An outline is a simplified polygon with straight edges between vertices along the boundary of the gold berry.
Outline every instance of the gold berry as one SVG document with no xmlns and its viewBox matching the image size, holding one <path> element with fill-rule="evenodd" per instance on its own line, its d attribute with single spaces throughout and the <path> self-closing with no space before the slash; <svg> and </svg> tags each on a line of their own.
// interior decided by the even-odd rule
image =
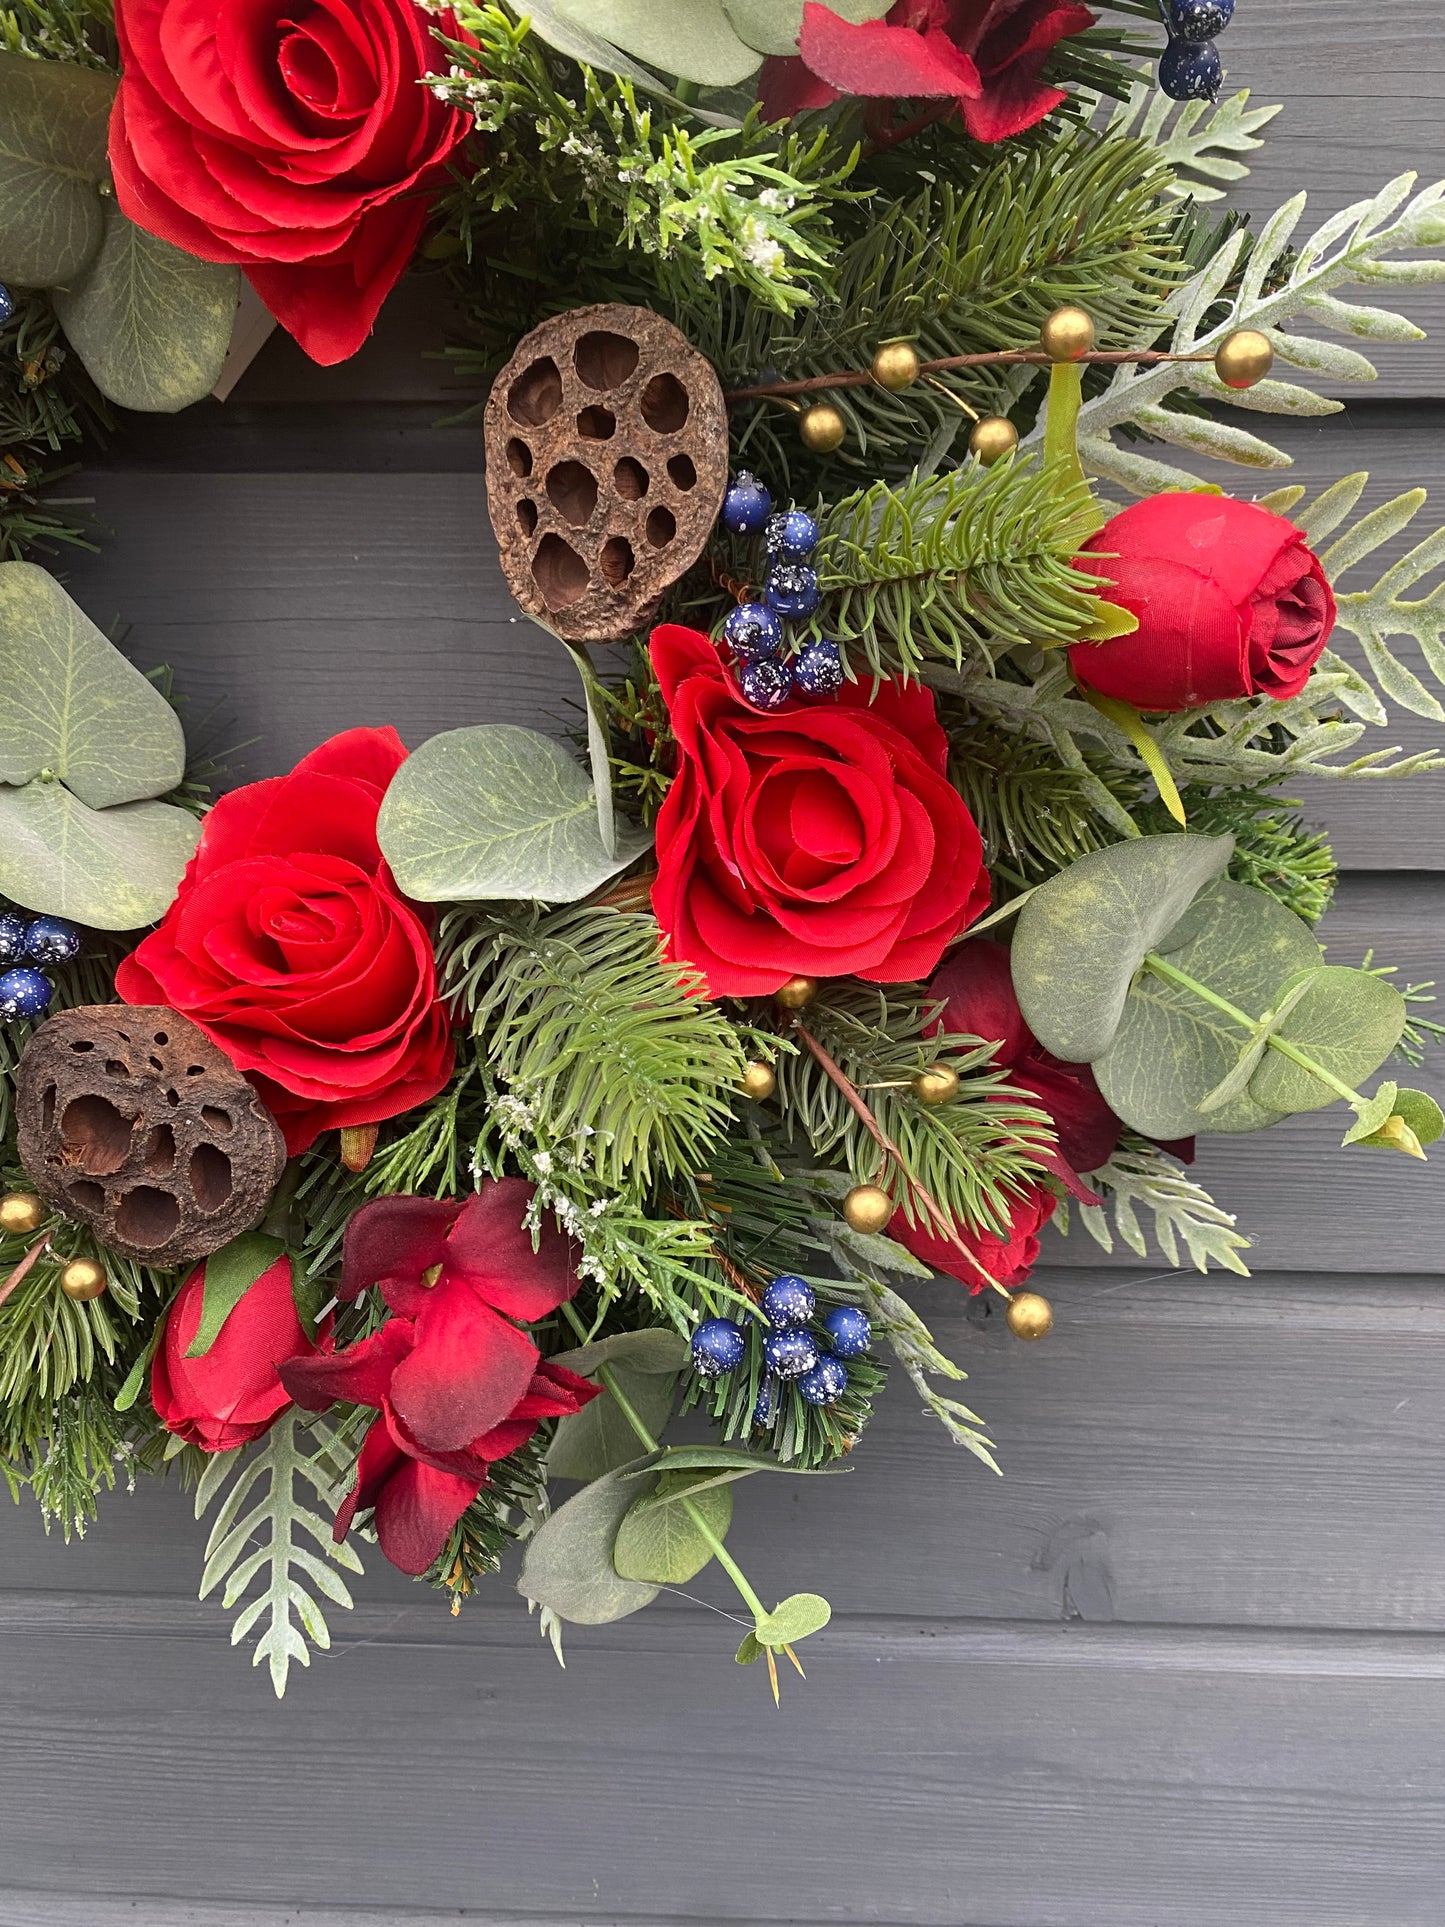
<svg viewBox="0 0 1445 1927">
<path fill-rule="evenodd" d="M 1034 1291 L 1019 1291 L 1012 1294 L 1007 1313 L 1007 1322 L 1014 1335 L 1022 1340 L 1033 1341 L 1046 1337 L 1053 1327 L 1054 1315 L 1049 1301 Z"/>
<path fill-rule="evenodd" d="M 1091 317 L 1081 307 L 1066 305 L 1055 310 L 1044 323 L 1040 332 L 1041 346 L 1054 362 L 1076 362 L 1094 348 L 1095 330 Z"/>
<path fill-rule="evenodd" d="M 974 425 L 969 438 L 969 448 L 984 467 L 990 467 L 1014 451 L 1018 445 L 1019 438 L 1017 428 L 1005 417 L 994 416 L 981 419 Z"/>
<path fill-rule="evenodd" d="M 29 1192 L 11 1192 L 0 1196 L 0 1232 L 12 1235 L 28 1235 L 37 1230 L 46 1217 L 45 1207 L 39 1196 Z"/>
<path fill-rule="evenodd" d="M 82 1303 L 98 1298 L 107 1288 L 108 1279 L 104 1266 L 95 1259 L 78 1258 L 68 1262 L 61 1271 L 59 1280 L 62 1293 L 73 1302 Z"/>
<path fill-rule="evenodd" d="M 882 1232 L 891 1220 L 895 1207 L 888 1195 L 881 1187 L 870 1183 L 855 1187 L 847 1193 L 842 1204 L 842 1213 L 849 1227 L 856 1232 L 874 1234 Z"/>
<path fill-rule="evenodd" d="M 809 976 L 798 975 L 791 978 L 774 993 L 777 1004 L 787 1010 L 801 1010 L 809 1006 L 817 996 L 819 987 L 818 980 Z"/>
<path fill-rule="evenodd" d="M 817 402 L 805 409 L 799 420 L 799 433 L 804 446 L 813 453 L 831 454 L 841 446 L 846 437 L 846 421 L 838 407 L 830 402 Z"/>
<path fill-rule="evenodd" d="M 1233 332 L 1221 344 L 1214 358 L 1215 371 L 1223 384 L 1231 389 L 1242 390 L 1250 388 L 1270 373 L 1274 359 L 1274 350 L 1268 338 L 1256 329 L 1241 329 Z"/>
<path fill-rule="evenodd" d="M 921 1102 L 929 1106 L 938 1106 L 951 1101 L 957 1096 L 960 1085 L 959 1075 L 951 1066 L 935 1064 L 916 1074 L 912 1081 L 913 1092 Z"/>
<path fill-rule="evenodd" d="M 776 1089 L 776 1075 L 771 1065 L 762 1061 L 755 1061 L 748 1064 L 737 1088 L 742 1095 L 756 1102 L 761 1102 L 771 1097 Z"/>
<path fill-rule="evenodd" d="M 901 392 L 917 381 L 921 368 L 921 360 L 917 350 L 910 342 L 896 341 L 882 344 L 872 358 L 871 371 L 874 381 L 890 392 Z"/>
</svg>

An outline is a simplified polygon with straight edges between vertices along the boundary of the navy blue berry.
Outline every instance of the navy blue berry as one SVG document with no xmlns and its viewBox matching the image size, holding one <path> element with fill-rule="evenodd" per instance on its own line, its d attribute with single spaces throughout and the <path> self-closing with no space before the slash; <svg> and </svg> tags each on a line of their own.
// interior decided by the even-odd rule
<svg viewBox="0 0 1445 1927">
<path fill-rule="evenodd" d="M 765 657 L 741 663 L 736 671 L 738 686 L 745 700 L 756 709 L 771 710 L 780 708 L 791 698 L 792 686 L 788 670 L 775 659 Z"/>
<path fill-rule="evenodd" d="M 25 954 L 36 964 L 53 966 L 69 962 L 78 955 L 82 946 L 81 933 L 75 926 L 61 918 L 47 915 L 33 919 L 25 933 Z"/>
<path fill-rule="evenodd" d="M 789 666 L 795 688 L 802 696 L 819 697 L 833 694 L 843 687 L 847 675 L 838 643 L 827 640 L 818 640 L 806 644 L 792 660 Z"/>
<path fill-rule="evenodd" d="M 807 1331 L 796 1326 L 769 1332 L 764 1341 L 764 1355 L 768 1369 L 780 1379 L 789 1380 L 798 1379 L 811 1372 L 817 1363 L 819 1355 L 815 1341 Z"/>
<path fill-rule="evenodd" d="M 29 920 L 13 913 L 2 913 L 0 917 L 0 966 L 7 966 L 19 963 L 25 956 Z"/>
<path fill-rule="evenodd" d="M 773 516 L 768 522 L 764 532 L 765 552 L 771 560 L 779 562 L 805 562 L 816 548 L 819 538 L 818 525 L 812 516 L 801 510 L 791 509 Z"/>
<path fill-rule="evenodd" d="M 1170 40 L 1159 62 L 1158 81 L 1162 93 L 1180 102 L 1195 99 L 1217 100 L 1223 79 L 1223 68 L 1217 48 L 1209 41 L 1196 44 L 1180 40 Z"/>
<path fill-rule="evenodd" d="M 774 1385 L 771 1380 L 765 1380 L 760 1388 L 753 1413 L 753 1422 L 755 1426 L 764 1427 L 774 1423 L 778 1412 Z"/>
<path fill-rule="evenodd" d="M 1234 0 L 1163 0 L 1164 21 L 1170 37 L 1174 40 L 1197 44 L 1212 40 L 1230 25 L 1234 11 Z"/>
<path fill-rule="evenodd" d="M 842 1305 L 829 1311 L 823 1321 L 824 1328 L 828 1334 L 834 1354 L 841 1359 L 857 1358 L 867 1352 L 872 1341 L 872 1329 L 870 1320 L 862 1311 L 852 1306 Z"/>
<path fill-rule="evenodd" d="M 51 984 L 38 970 L 23 967 L 7 970 L 0 978 L 0 1020 L 28 1019 L 40 1016 L 49 1008 L 53 993 Z"/>
<path fill-rule="evenodd" d="M 721 514 L 724 525 L 732 534 L 742 536 L 755 534 L 763 527 L 772 511 L 772 499 L 766 487 L 749 471 L 740 471 L 732 480 L 726 492 Z"/>
<path fill-rule="evenodd" d="M 797 1389 L 805 1401 L 817 1407 L 824 1407 L 835 1403 L 847 1390 L 848 1378 L 845 1366 L 834 1356 L 822 1354 L 813 1368 L 798 1380 Z"/>
<path fill-rule="evenodd" d="M 746 1337 L 741 1327 L 732 1320 L 717 1317 L 703 1321 L 696 1329 L 691 1340 L 691 1360 L 694 1371 L 706 1378 L 721 1377 L 734 1370 L 741 1362 L 746 1350 Z"/>
<path fill-rule="evenodd" d="M 0 326 L 4 325 L 12 317 L 14 310 L 14 302 L 9 289 L 0 283 Z"/>
<path fill-rule="evenodd" d="M 773 1329 L 805 1325 L 812 1317 L 815 1307 L 815 1294 L 802 1278 L 791 1274 L 783 1274 L 773 1279 L 762 1294 L 761 1307 Z"/>
<path fill-rule="evenodd" d="M 791 620 L 803 619 L 811 615 L 818 605 L 819 595 L 816 573 L 812 568 L 797 563 L 781 563 L 772 570 L 765 585 L 764 594 L 767 603 L 779 616 Z"/>
<path fill-rule="evenodd" d="M 781 622 L 773 610 L 762 602 L 742 603 L 730 611 L 723 624 L 723 638 L 738 656 L 750 659 L 775 656 L 783 644 L 783 630 Z"/>
</svg>

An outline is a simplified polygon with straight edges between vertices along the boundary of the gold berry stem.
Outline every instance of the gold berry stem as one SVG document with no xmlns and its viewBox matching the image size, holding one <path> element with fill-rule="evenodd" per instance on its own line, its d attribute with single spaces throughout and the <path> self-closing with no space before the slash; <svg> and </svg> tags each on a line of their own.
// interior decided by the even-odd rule
<svg viewBox="0 0 1445 1927">
<path fill-rule="evenodd" d="M 870 386 L 875 382 L 871 370 L 840 370 L 820 375 L 775 383 L 758 384 L 726 391 L 723 399 L 729 404 L 755 399 L 781 400 L 791 396 L 824 390 Z M 920 363 L 920 376 L 977 367 L 1026 365 L 1053 366 L 1056 358 L 1041 348 L 996 350 L 944 357 Z M 1161 350 L 1091 350 L 1075 358 L 1079 364 L 1108 366 L 1137 365 L 1149 367 L 1169 363 L 1213 363 L 1214 354 L 1177 355 Z"/>
</svg>

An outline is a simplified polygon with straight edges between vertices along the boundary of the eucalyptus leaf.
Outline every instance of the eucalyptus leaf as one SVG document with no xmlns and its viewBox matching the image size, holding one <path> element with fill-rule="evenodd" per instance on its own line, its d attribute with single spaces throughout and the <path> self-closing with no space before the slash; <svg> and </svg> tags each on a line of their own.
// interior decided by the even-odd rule
<svg viewBox="0 0 1445 1927">
<path fill-rule="evenodd" d="M 574 902 L 590 893 L 649 848 L 651 836 L 624 822 L 617 825 L 616 850 L 609 855 L 602 841 L 593 786 L 565 750 L 537 732 L 514 725 L 476 725 L 435 736 L 406 760 L 389 787 L 378 820 L 378 841 L 403 891 L 420 901 L 534 900 L 550 903 Z"/>
<path fill-rule="evenodd" d="M 697 1469 L 733 1469 L 745 1472 L 776 1472 L 800 1476 L 824 1476 L 845 1473 L 849 1468 L 839 1465 L 805 1467 L 782 1463 L 769 1455 L 726 1446 L 686 1445 L 666 1449 L 658 1458 L 648 1462 L 650 1470 L 668 1474 Z"/>
<path fill-rule="evenodd" d="M 1233 838 L 1171 834 L 1130 840 L 1087 855 L 1036 889 L 1020 914 L 1011 953 L 1013 980 L 1025 1021 L 1046 1050 L 1066 1062 L 1093 1062 L 1109 1049 L 1121 1020 L 1130 985 L 1146 954 L 1169 937 L 1201 890 L 1225 870 L 1233 850 Z"/>
<path fill-rule="evenodd" d="M 1378 1096 L 1389 1090 L 1393 1095 L 1388 1117 L 1381 1119 L 1381 1127 L 1366 1136 L 1357 1136 L 1355 1132 L 1348 1133 L 1343 1143 L 1358 1142 L 1375 1148 L 1402 1149 L 1399 1139 L 1383 1130 L 1390 1116 L 1398 1117 L 1421 1147 L 1435 1143 L 1445 1132 L 1445 1115 L 1437 1101 L 1426 1093 L 1407 1087 L 1396 1090 L 1393 1085 L 1384 1085 Z"/>
<path fill-rule="evenodd" d="M 593 781 L 599 833 L 604 852 L 609 858 L 615 856 L 617 846 L 616 823 L 611 772 L 611 743 L 605 692 L 584 650 L 563 638 L 559 638 L 572 659 L 583 685 L 586 704 L 589 765 Z"/>
<path fill-rule="evenodd" d="M 248 1291 L 286 1250 L 281 1240 L 257 1231 L 245 1232 L 206 1257 L 204 1268 L 201 1314 L 195 1334 L 184 1355 L 188 1360 L 203 1357 L 214 1347 L 228 1317 Z"/>
<path fill-rule="evenodd" d="M 526 1544 L 518 1589 L 523 1595 L 576 1624 L 607 1624 L 640 1610 L 655 1598 L 660 1586 L 626 1579 L 616 1571 L 613 1555 L 620 1525 L 638 1497 L 635 1486 L 624 1477 L 625 1468 L 617 1468 L 596 1479 L 552 1514 Z"/>
<path fill-rule="evenodd" d="M 108 126 L 117 83 L 112 76 L 63 61 L 0 52 L 0 280 L 47 289 L 68 283 L 83 270 L 101 245 L 104 213 L 98 185 L 108 176 Z"/>
<path fill-rule="evenodd" d="M 90 810 L 58 782 L 38 781 L 19 788 L 0 787 L 0 894 L 32 912 L 59 915 L 95 929 L 121 931 L 136 929 L 160 919 L 168 909 L 199 838 L 200 824 L 189 812 L 162 802 L 135 802 L 104 810 Z"/>
<path fill-rule="evenodd" d="M 590 1377 L 604 1364 L 621 1365 L 633 1372 L 643 1374 L 678 1375 L 689 1361 L 689 1343 L 669 1328 L 648 1328 L 643 1330 L 615 1333 L 570 1351 L 555 1355 L 550 1362 L 581 1376 Z"/>
<path fill-rule="evenodd" d="M 746 1666 L 755 1663 L 762 1655 L 763 1650 L 754 1632 L 750 1631 L 744 1637 L 736 1651 L 735 1658 L 737 1664 Z"/>
<path fill-rule="evenodd" d="M 1357 1111 L 1355 1123 L 1346 1133 L 1342 1141 L 1342 1146 L 1378 1139 L 1379 1132 L 1394 1112 L 1399 1087 L 1391 1080 L 1381 1085 L 1371 1098 Z"/>
<path fill-rule="evenodd" d="M 560 1421 L 546 1457 L 547 1477 L 557 1479 L 592 1480 L 637 1458 L 638 1436 L 610 1391 L 605 1388 L 579 1412 Z M 618 1389 L 654 1439 L 664 1430 L 671 1416 L 678 1383 L 677 1372 L 664 1373 L 650 1368 L 636 1369 L 620 1363 L 608 1367 Z"/>
<path fill-rule="evenodd" d="M 81 276 L 54 297 L 56 311 L 69 342 L 102 394 L 119 405 L 147 412 L 173 413 L 207 396 L 218 382 L 233 332 L 241 283 L 238 267 L 204 262 L 129 221 L 113 198 L 106 201 L 102 243 Z"/>
<path fill-rule="evenodd" d="M 1301 998 L 1277 1029 L 1278 1037 L 1293 1044 L 1342 1082 L 1356 1089 L 1391 1055 L 1404 1029 L 1408 1011 L 1402 994 L 1382 977 L 1363 970 L 1328 965 L 1314 972 Z M 1337 1092 L 1273 1048 L 1257 1067 L 1248 1085 L 1251 1098 L 1267 1108 L 1294 1114 L 1325 1108 L 1340 1100 Z"/>
<path fill-rule="evenodd" d="M 730 25 L 721 0 L 669 0 L 662 6 L 655 0 L 554 0 L 555 11 L 568 21 L 680 79 L 711 86 L 729 87 L 751 76 L 761 64 L 761 55 L 744 41 Z"/>
<path fill-rule="evenodd" d="M 792 1644 L 824 1628 L 831 1618 L 831 1607 L 826 1599 L 812 1593 L 798 1593 L 782 1601 L 775 1610 L 758 1621 L 754 1629 L 758 1642 L 764 1646 L 776 1648 Z"/>
<path fill-rule="evenodd" d="M 797 54 L 805 0 L 723 0 L 723 11 L 732 27 L 746 44 L 764 54 L 788 56 Z M 889 10 L 894 0 L 829 0 L 829 10 L 843 20 L 856 24 L 881 19 Z"/>
<path fill-rule="evenodd" d="M 1250 1037 L 1250 1028 L 1234 1021 L 1191 992 L 1145 969 L 1130 989 L 1113 1044 L 1093 1065 L 1104 1099 L 1134 1131 L 1163 1142 L 1196 1134 L 1247 1132 L 1265 1128 L 1287 1113 L 1257 1101 L 1251 1087 L 1213 1111 L 1202 1111 L 1200 1103 L 1228 1077 Z M 1319 946 L 1304 922 L 1262 891 L 1221 879 L 1202 893 L 1184 923 L 1171 934 L 1165 961 L 1256 1021 L 1272 1008 L 1290 979 L 1323 963 Z M 1188 929 L 1186 942 L 1175 941 L 1180 927 Z"/>
<path fill-rule="evenodd" d="M 1204 1112 L 1217 1111 L 1247 1090 L 1254 1071 L 1269 1048 L 1269 1041 L 1308 990 L 1311 979 L 1319 971 L 1313 970 L 1303 974 L 1283 998 L 1277 1001 L 1273 1012 L 1256 1026 L 1253 1038 L 1244 1049 L 1234 1068 L 1219 1085 L 1200 1101 L 1199 1109 Z"/>
<path fill-rule="evenodd" d="M 716 1538 L 724 1539 L 732 1520 L 732 1491 L 724 1485 L 692 1491 L 660 1491 L 636 1501 L 623 1519 L 614 1548 L 614 1565 L 621 1578 L 648 1583 L 681 1585 L 689 1582 L 714 1558 L 713 1548 L 687 1507 L 694 1506 Z"/>
</svg>

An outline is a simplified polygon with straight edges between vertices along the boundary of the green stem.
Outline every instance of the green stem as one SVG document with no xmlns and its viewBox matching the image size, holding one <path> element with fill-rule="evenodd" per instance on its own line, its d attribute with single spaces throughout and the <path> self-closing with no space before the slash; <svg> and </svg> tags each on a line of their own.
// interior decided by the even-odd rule
<svg viewBox="0 0 1445 1927">
<path fill-rule="evenodd" d="M 1145 967 L 1164 980 L 1183 988 L 1245 1029 L 1257 1030 L 1257 1020 L 1156 954 L 1150 953 L 1144 959 Z M 1270 1046 L 1312 1075 L 1357 1109 L 1366 1101 L 1359 1093 L 1287 1040 L 1272 1034 L 1267 1041 Z"/>
<path fill-rule="evenodd" d="M 740 1596 L 759 1622 L 767 1616 L 767 1610 L 730 1554 L 701 1511 L 692 1500 L 684 1497 L 680 1503 L 714 1557 L 731 1578 Z M 595 1374 L 645 1449 L 650 1452 L 660 1450 L 660 1445 L 621 1389 L 611 1368 L 604 1363 Z M 572 1305 L 567 1301 L 562 1308 L 579 1337 L 585 1340 L 586 1332 Z"/>
</svg>

